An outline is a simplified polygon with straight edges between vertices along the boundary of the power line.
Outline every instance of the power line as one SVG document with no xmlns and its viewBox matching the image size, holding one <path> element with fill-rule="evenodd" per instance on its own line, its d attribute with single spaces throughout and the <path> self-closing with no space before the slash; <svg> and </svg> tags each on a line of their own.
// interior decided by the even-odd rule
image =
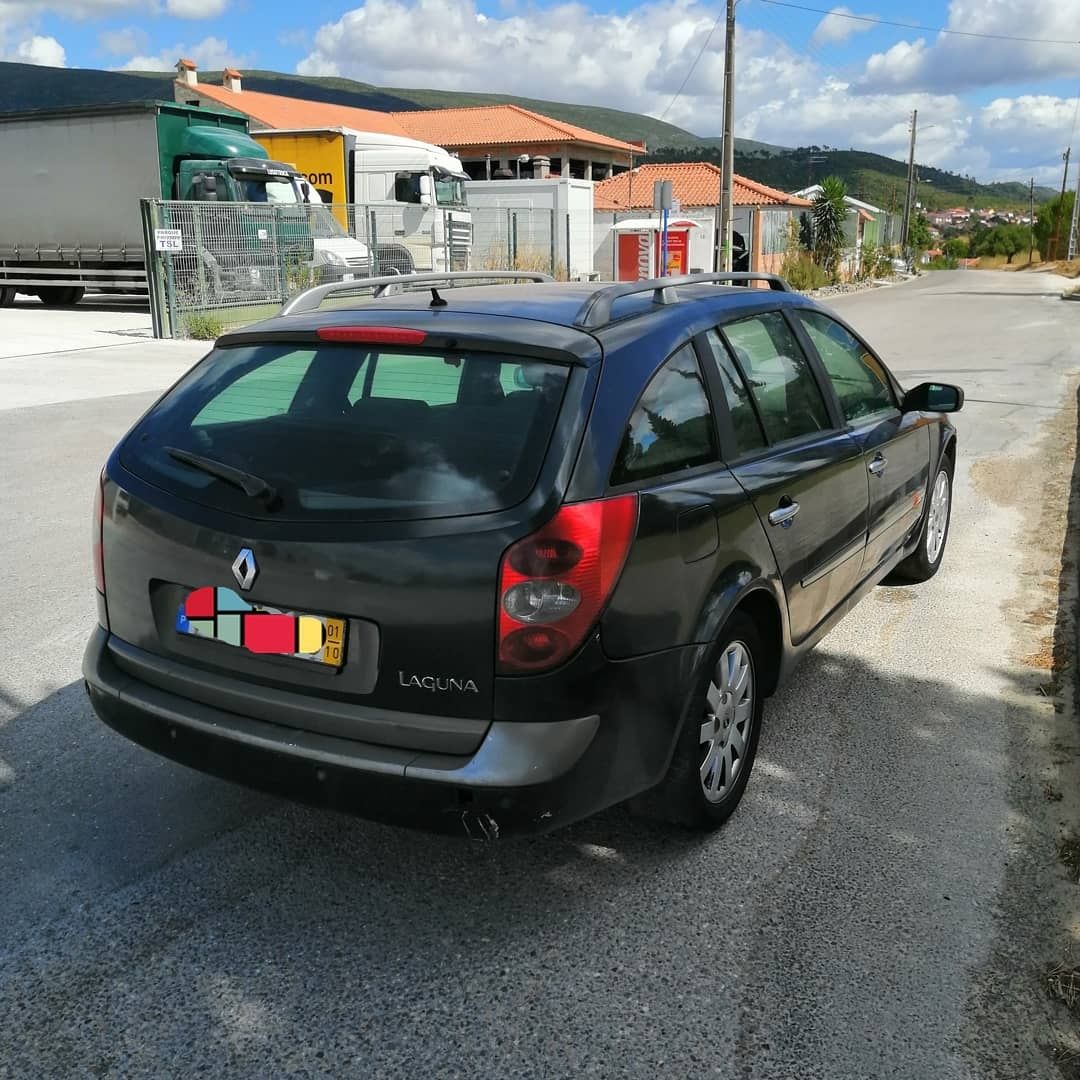
<svg viewBox="0 0 1080 1080">
<path fill-rule="evenodd" d="M 820 8 L 794 3 L 789 0 L 760 0 L 761 3 L 872 24 L 925 32 L 1004 41 L 1039 44 L 1080 46 L 1080 40 L 1052 39 L 959 30 L 942 27 L 933 27 Z"/>
<path fill-rule="evenodd" d="M 713 24 L 697 56 L 689 68 L 683 80 L 674 96 L 658 119 L 662 121 L 679 98 L 707 48 L 715 31 L 725 16 L 723 8 Z"/>
</svg>

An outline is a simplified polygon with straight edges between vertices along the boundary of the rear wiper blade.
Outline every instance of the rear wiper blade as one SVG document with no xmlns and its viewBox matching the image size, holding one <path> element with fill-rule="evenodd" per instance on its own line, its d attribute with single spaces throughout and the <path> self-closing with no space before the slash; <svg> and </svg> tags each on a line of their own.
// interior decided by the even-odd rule
<svg viewBox="0 0 1080 1080">
<path fill-rule="evenodd" d="M 233 466 L 175 447 L 165 447 L 165 452 L 175 460 L 222 480 L 240 489 L 247 495 L 271 503 L 276 499 L 277 493 L 275 488 L 263 479 Z"/>
</svg>

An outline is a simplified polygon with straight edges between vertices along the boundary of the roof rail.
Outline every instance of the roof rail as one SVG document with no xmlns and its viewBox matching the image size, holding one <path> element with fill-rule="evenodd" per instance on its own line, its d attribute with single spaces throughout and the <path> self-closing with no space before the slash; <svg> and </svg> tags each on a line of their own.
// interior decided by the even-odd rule
<svg viewBox="0 0 1080 1080">
<path fill-rule="evenodd" d="M 654 293 L 654 304 L 670 304 L 678 302 L 677 287 L 705 283 L 729 283 L 759 281 L 767 282 L 774 291 L 792 291 L 786 280 L 777 275 L 752 272 L 721 272 L 683 275 L 616 284 L 596 291 L 580 308 L 573 324 L 581 329 L 596 329 L 611 322 L 611 310 L 614 302 L 623 297 L 650 291 Z"/>
<path fill-rule="evenodd" d="M 537 282 L 554 282 L 552 275 L 538 272 L 487 270 L 483 271 L 458 271 L 399 274 L 337 282 L 312 287 L 290 299 L 283 305 L 280 314 L 287 315 L 317 310 L 325 299 L 335 295 L 373 289 L 376 298 L 398 291 L 405 285 L 416 285 L 445 283 L 454 287 L 467 281 L 482 283 L 486 281 L 522 280 Z"/>
</svg>

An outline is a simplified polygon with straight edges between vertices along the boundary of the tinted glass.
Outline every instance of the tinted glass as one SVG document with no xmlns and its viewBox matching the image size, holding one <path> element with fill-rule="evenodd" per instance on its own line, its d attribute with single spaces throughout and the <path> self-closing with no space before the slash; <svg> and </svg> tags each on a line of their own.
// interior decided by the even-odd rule
<svg viewBox="0 0 1080 1080">
<path fill-rule="evenodd" d="M 821 313 L 802 311 L 799 315 L 820 357 L 839 398 L 845 420 L 855 421 L 882 411 L 894 409 L 896 405 L 887 377 L 880 364 L 857 338 L 836 321 Z"/>
<path fill-rule="evenodd" d="M 718 460 L 713 417 L 695 354 L 688 345 L 675 353 L 652 378 L 631 414 L 611 477 L 611 485 L 618 485 L 691 468 Z"/>
<path fill-rule="evenodd" d="M 124 444 L 120 455 L 125 468 L 185 498 L 247 516 L 271 515 L 283 520 L 362 520 L 445 516 L 501 510 L 522 500 L 534 486 L 557 418 L 569 374 L 568 366 L 491 354 L 445 353 L 343 345 L 304 346 L 268 344 L 215 350 L 151 411 Z M 264 502 L 167 454 L 169 446 L 244 471 L 274 486 L 281 503 L 268 511 Z"/>
<path fill-rule="evenodd" d="M 750 387 L 770 441 L 776 443 L 826 429 L 830 426 L 824 401 L 808 361 L 783 316 L 776 311 L 724 326 L 723 332 Z"/>
<path fill-rule="evenodd" d="M 736 445 L 736 453 L 741 455 L 766 446 L 766 441 L 747 387 L 731 355 L 716 331 L 709 331 L 706 336 L 719 371 L 720 380 L 723 387 Z"/>
</svg>

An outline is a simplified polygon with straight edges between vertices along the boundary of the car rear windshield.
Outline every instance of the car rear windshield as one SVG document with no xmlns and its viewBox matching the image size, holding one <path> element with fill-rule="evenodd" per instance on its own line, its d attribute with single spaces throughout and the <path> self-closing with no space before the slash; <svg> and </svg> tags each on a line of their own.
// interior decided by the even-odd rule
<svg viewBox="0 0 1080 1080">
<path fill-rule="evenodd" d="M 566 390 L 568 366 L 484 352 L 453 352 L 378 345 L 269 343 L 217 349 L 167 394 L 136 427 L 121 449 L 120 463 L 131 472 L 182 497 L 244 516 L 272 516 L 280 520 L 388 519 L 449 516 L 496 511 L 521 502 L 535 485 Z"/>
</svg>

